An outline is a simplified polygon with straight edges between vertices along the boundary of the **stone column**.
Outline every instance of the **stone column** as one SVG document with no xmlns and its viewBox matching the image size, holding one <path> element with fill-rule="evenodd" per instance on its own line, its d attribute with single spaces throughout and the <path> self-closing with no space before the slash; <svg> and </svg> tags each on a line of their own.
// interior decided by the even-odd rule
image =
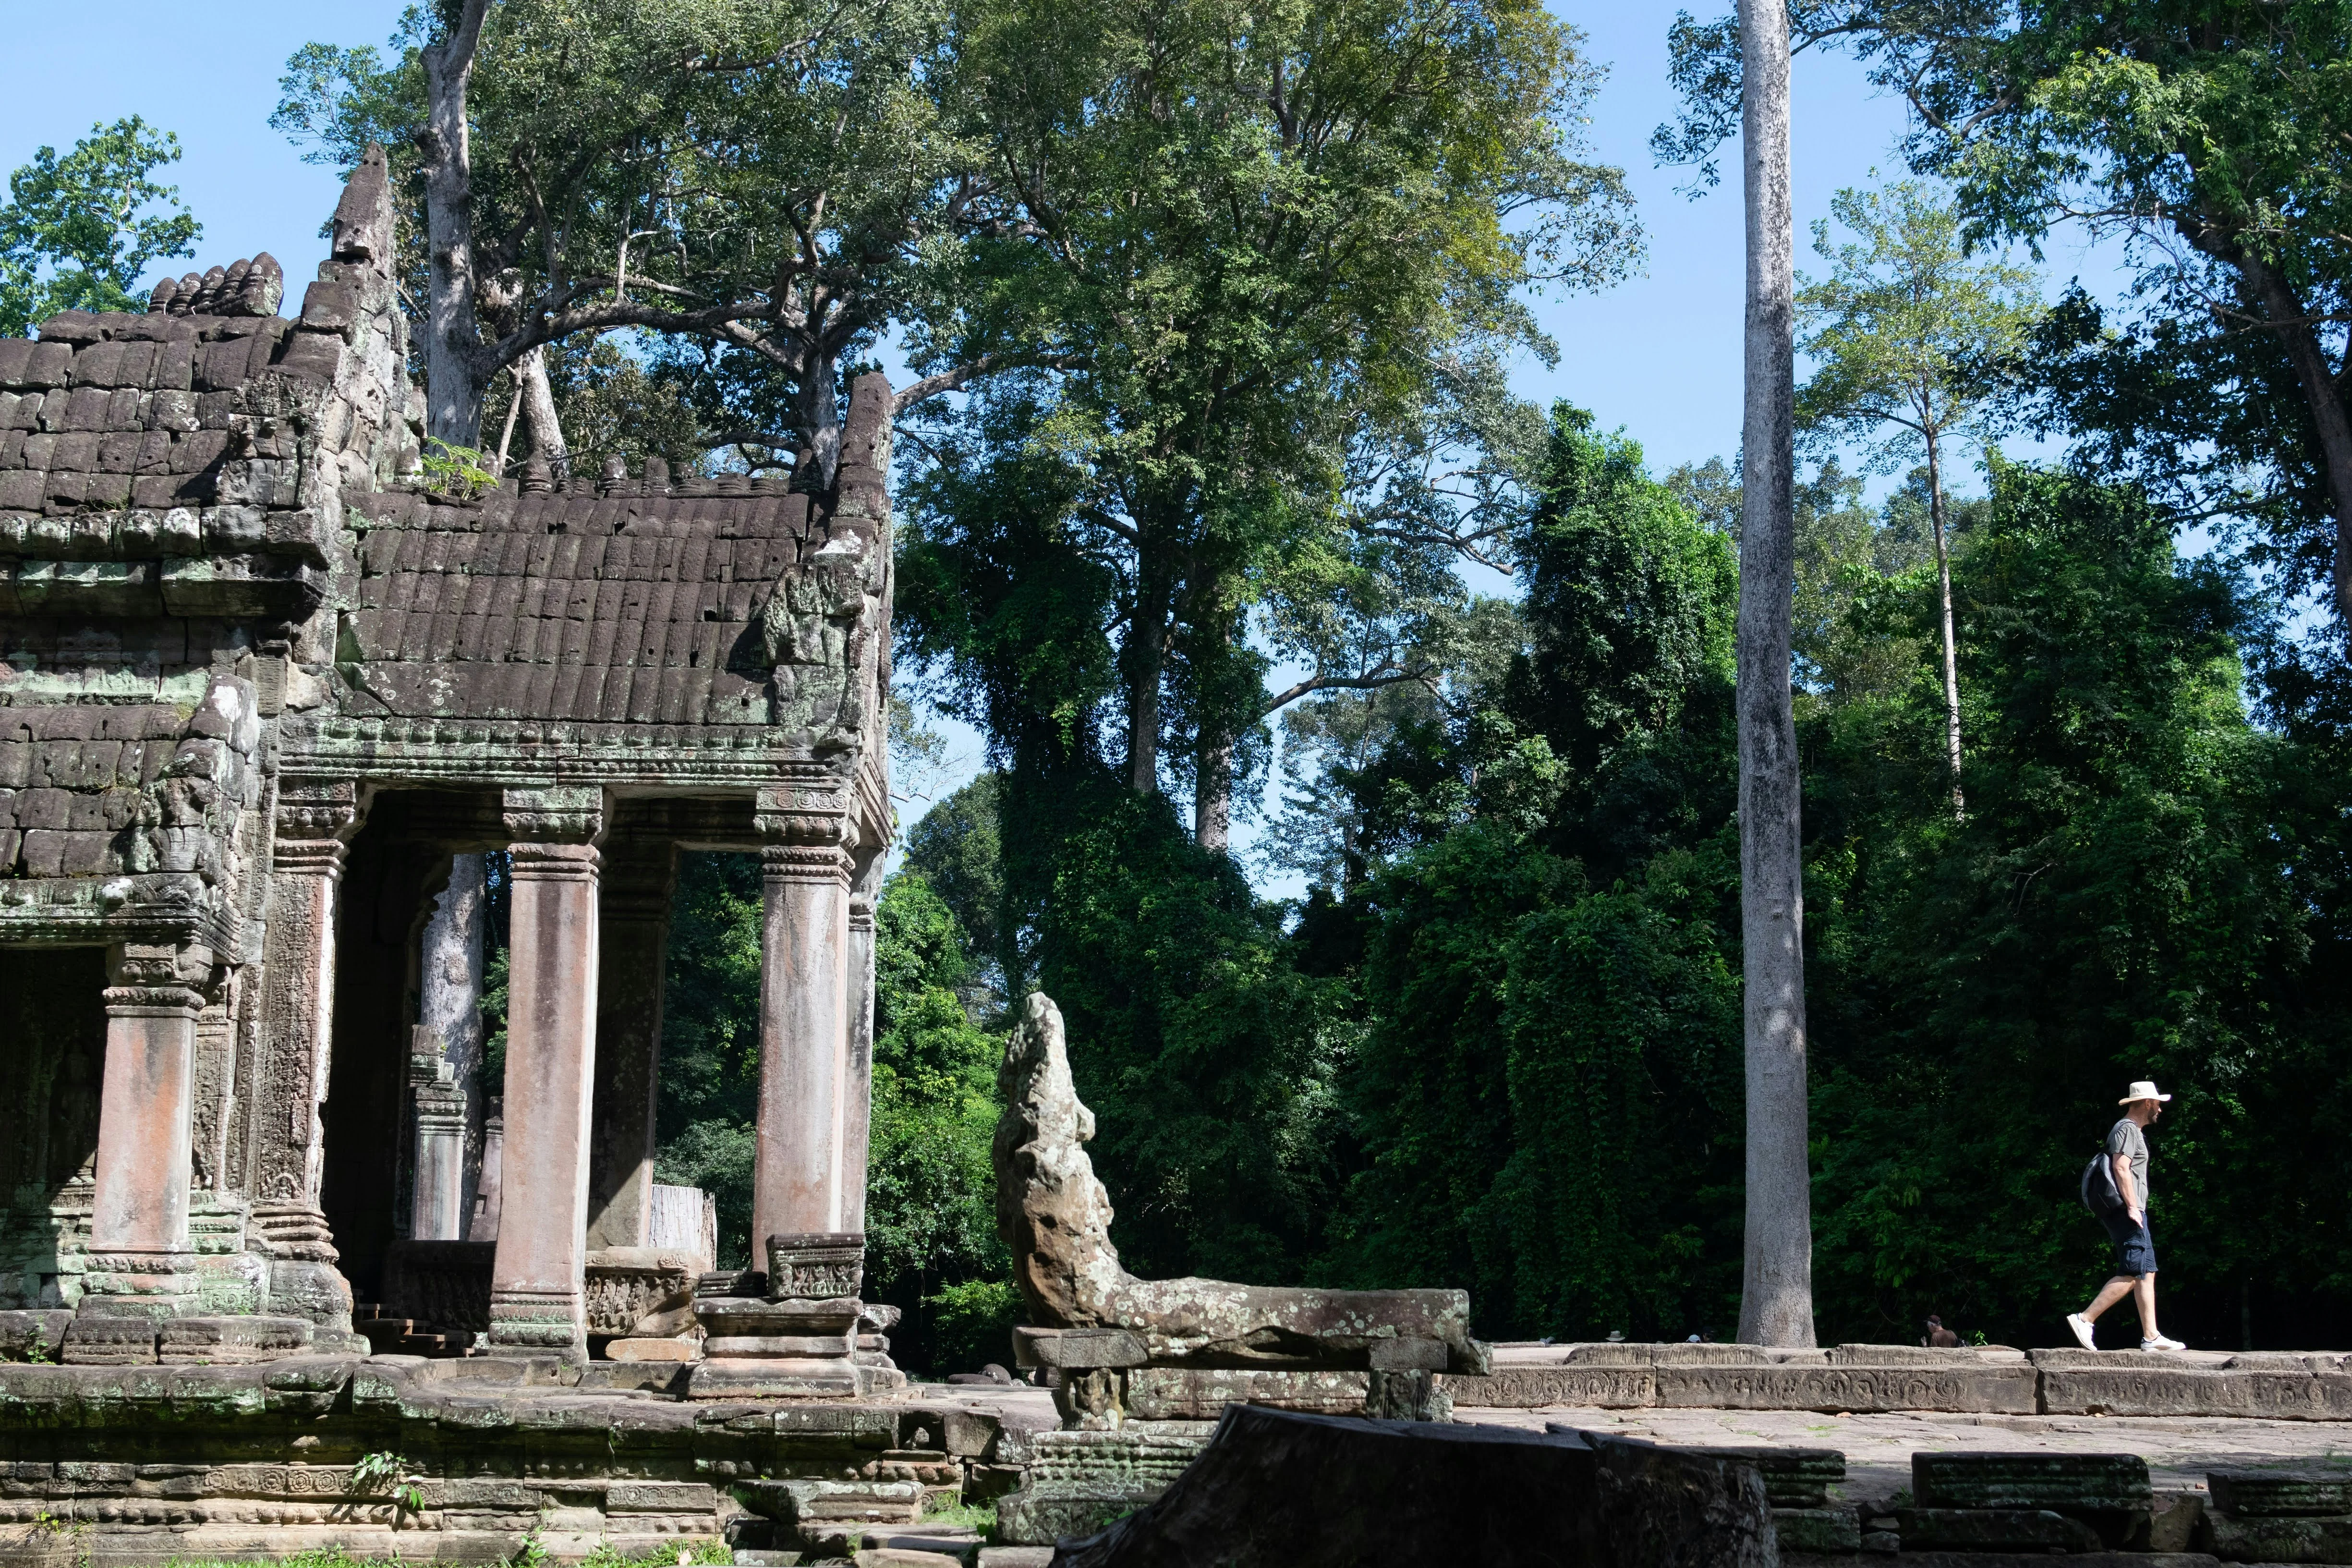
<svg viewBox="0 0 2352 1568">
<path fill-rule="evenodd" d="M 351 783 L 303 784 L 280 780 L 276 805 L 263 963 L 259 977 L 262 1044 L 248 1125 L 250 1235 L 270 1259 L 266 1308 L 270 1314 L 307 1318 L 320 1327 L 320 1340 L 351 1333 L 352 1290 L 336 1266 L 339 1256 L 320 1203 L 323 1160 L 322 1105 L 329 1076 L 340 886 L 348 840 L 362 819 L 356 790 Z"/>
<path fill-rule="evenodd" d="M 596 1029 L 597 1068 L 592 1132 L 590 1248 L 646 1247 L 648 1241 L 655 1152 L 655 1117 L 669 914 L 675 879 L 676 848 L 672 840 L 655 839 L 606 849 L 600 897 L 601 949 Z"/>
<path fill-rule="evenodd" d="M 751 1245 L 755 1267 L 763 1267 L 770 1235 L 842 1234 L 846 1221 L 844 1121 L 849 1088 L 847 1052 L 850 860 L 846 849 L 846 795 L 804 788 L 761 791 L 758 816 L 764 847 L 761 1062 Z"/>
<path fill-rule="evenodd" d="M 195 1026 L 212 970 L 213 953 L 205 947 L 125 945 L 110 954 L 111 985 L 105 991 L 106 1039 L 89 1249 L 79 1311 L 85 1317 L 173 1317 L 191 1312 L 196 1304 L 195 1258 L 189 1241 L 189 1205 Z"/>
<path fill-rule="evenodd" d="M 584 1356 L 584 1253 L 599 948 L 597 937 L 598 849 L 604 825 L 603 791 L 597 786 L 559 786 L 504 794 L 513 879 L 509 916 L 509 979 L 501 1181 L 503 1208 L 493 1265 L 489 1339 L 494 1346 L 556 1350 Z"/>
<path fill-rule="evenodd" d="M 464 1098 L 467 1127 L 461 1188 L 469 1194 L 477 1185 L 487 1088 L 478 1081 L 484 1049 L 481 1007 L 488 901 L 483 855 L 469 851 L 453 856 L 448 882 L 437 898 L 420 939 L 419 1026 L 434 1035 L 434 1050 L 452 1066 L 452 1081 Z"/>
<path fill-rule="evenodd" d="M 870 1144 L 872 1066 L 875 1020 L 876 956 L 875 921 L 884 856 L 877 849 L 867 850 L 860 858 L 852 889 L 848 919 L 848 971 L 847 1079 L 844 1110 L 844 1232 L 864 1234 Z"/>
<path fill-rule="evenodd" d="M 410 1060 L 410 1083 L 415 1133 L 413 1196 L 409 1235 L 418 1240 L 460 1240 L 464 1214 L 467 1097 L 456 1079 L 455 1065 L 439 1054 L 440 1038 L 425 1025 L 416 1028 Z"/>
</svg>

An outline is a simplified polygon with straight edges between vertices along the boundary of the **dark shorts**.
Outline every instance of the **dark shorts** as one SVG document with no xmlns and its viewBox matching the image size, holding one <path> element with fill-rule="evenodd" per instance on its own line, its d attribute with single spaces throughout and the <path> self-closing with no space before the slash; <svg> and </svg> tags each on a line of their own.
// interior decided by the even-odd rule
<svg viewBox="0 0 2352 1568">
<path fill-rule="evenodd" d="M 2100 1218 L 2116 1247 L 2115 1272 L 2120 1276 L 2136 1277 L 2158 1272 L 2158 1264 L 2149 1227 L 2145 1224 L 2133 1226 L 2126 1212 L 2119 1209 Z"/>
</svg>

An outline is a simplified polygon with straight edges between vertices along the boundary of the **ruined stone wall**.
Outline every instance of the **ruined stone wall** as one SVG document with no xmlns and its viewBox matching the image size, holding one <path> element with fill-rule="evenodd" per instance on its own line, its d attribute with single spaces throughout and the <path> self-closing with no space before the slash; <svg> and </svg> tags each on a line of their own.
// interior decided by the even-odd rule
<svg viewBox="0 0 2352 1568">
<path fill-rule="evenodd" d="M 17 1037 L 26 1096 L 0 1100 L 0 1146 L 38 1142 L 12 1125 L 41 1092 L 72 1093 L 80 1037 L 107 977 L 89 956 L 122 942 L 204 951 L 213 965 L 196 1026 L 191 1142 L 193 1246 L 206 1260 L 205 1306 L 252 1311 L 262 1296 L 261 1264 L 247 1254 L 248 1131 L 273 1087 L 251 1067 L 262 1023 L 254 978 L 268 916 L 277 731 L 287 710 L 323 704 L 331 694 L 299 664 L 304 647 L 332 652 L 332 583 L 348 566 L 345 502 L 415 467 L 417 438 L 404 371 L 405 329 L 390 276 L 391 210 L 380 154 L 352 178 L 334 225 L 334 251 L 292 320 L 275 313 L 286 290 L 278 264 L 266 255 L 159 286 L 146 313 L 67 312 L 43 324 L 39 340 L 0 340 L 0 964 L 53 978 L 37 994 L 49 1016 Z M 0 1307 L 75 1298 L 89 1183 L 17 1160 L 16 1179 L 0 1182 Z"/>
</svg>

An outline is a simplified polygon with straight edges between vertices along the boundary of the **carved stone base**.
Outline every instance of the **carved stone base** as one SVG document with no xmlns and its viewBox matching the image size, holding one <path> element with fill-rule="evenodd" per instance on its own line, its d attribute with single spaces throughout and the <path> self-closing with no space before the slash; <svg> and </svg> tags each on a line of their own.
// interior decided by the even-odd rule
<svg viewBox="0 0 2352 1568">
<path fill-rule="evenodd" d="M 314 1324 L 305 1318 L 271 1316 L 185 1317 L 162 1325 L 157 1360 L 173 1364 L 242 1365 L 309 1353 L 313 1344 Z"/>
<path fill-rule="evenodd" d="M 308 1205 L 264 1202 L 254 1206 L 248 1219 L 248 1233 L 255 1249 L 269 1259 L 263 1309 L 268 1315 L 304 1319 L 316 1326 L 320 1349 L 352 1341 L 352 1289 L 337 1267 L 339 1256 L 324 1215 Z"/>
<path fill-rule="evenodd" d="M 568 1359 L 585 1360 L 583 1300 L 578 1292 L 529 1290 L 511 1289 L 493 1289 L 489 1310 L 489 1340 L 492 1347 L 559 1352 Z"/>
<path fill-rule="evenodd" d="M 88 1253 L 78 1310 L 81 1316 L 130 1317 L 156 1320 L 192 1314 L 199 1308 L 199 1259 L 194 1252 L 168 1251 Z"/>
<path fill-rule="evenodd" d="M 704 1331 L 703 1359 L 691 1373 L 687 1395 L 695 1399 L 860 1397 L 889 1393 L 907 1386 L 907 1378 L 883 1354 L 859 1349 L 860 1327 L 869 1321 L 869 1310 L 856 1298 L 771 1300 L 757 1297 L 721 1297 L 696 1300 L 693 1313 Z"/>
</svg>

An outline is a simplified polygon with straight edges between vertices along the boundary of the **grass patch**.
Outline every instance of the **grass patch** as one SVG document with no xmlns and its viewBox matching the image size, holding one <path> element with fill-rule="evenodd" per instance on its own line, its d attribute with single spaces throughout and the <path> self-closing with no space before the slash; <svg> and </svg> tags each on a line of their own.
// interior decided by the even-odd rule
<svg viewBox="0 0 2352 1568">
<path fill-rule="evenodd" d="M 170 1568 L 248 1568 L 257 1563 L 269 1563 L 280 1568 L 417 1568 L 417 1560 L 389 1556 L 355 1556 L 340 1549 L 320 1549 L 278 1557 L 238 1559 L 184 1558 L 173 1560 Z M 635 1554 L 626 1554 L 600 1544 L 583 1562 L 585 1568 L 677 1568 L 682 1552 L 690 1568 L 733 1564 L 732 1553 L 723 1541 L 703 1540 Z M 505 1562 L 516 1564 L 546 1560 L 534 1531 Z"/>
<path fill-rule="evenodd" d="M 923 1524 L 971 1529 L 985 1538 L 991 1534 L 996 1522 L 996 1504 L 992 1501 L 976 1504 L 958 1502 L 927 1511 L 921 1521 Z"/>
</svg>

